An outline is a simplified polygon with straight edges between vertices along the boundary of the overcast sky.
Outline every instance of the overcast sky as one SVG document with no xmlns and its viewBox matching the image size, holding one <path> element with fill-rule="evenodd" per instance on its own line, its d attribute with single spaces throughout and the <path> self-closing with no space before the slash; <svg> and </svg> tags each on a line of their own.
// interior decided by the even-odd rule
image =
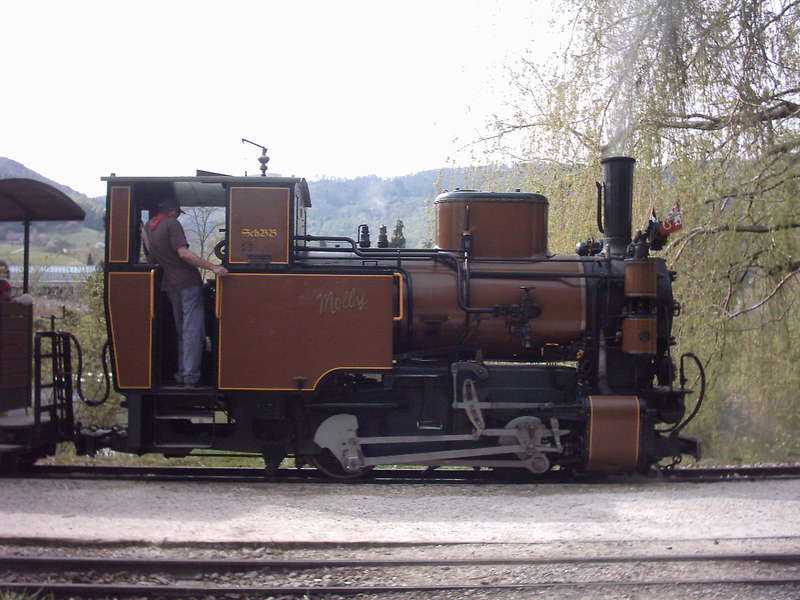
<svg viewBox="0 0 800 600">
<path fill-rule="evenodd" d="M 542 57 L 552 51 L 549 0 L 515 1 L 511 0 L 233 1 L 57 1 L 5 0 L 0 8 L 4 26 L 0 41 L 2 68 L 0 155 L 14 159 L 50 178 L 91 196 L 104 194 L 102 175 L 192 175 L 197 168 L 238 175 L 258 173 L 258 149 L 241 143 L 242 136 L 267 146 L 271 171 L 314 179 L 324 176 L 399 175 L 445 166 L 457 148 L 479 137 L 492 113 L 499 110 L 509 89 L 507 71 L 527 49 Z"/>
</svg>

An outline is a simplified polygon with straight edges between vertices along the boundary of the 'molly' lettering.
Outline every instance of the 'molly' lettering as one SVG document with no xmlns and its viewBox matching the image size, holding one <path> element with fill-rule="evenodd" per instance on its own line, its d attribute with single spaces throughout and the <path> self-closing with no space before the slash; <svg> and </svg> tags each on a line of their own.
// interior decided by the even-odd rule
<svg viewBox="0 0 800 600">
<path fill-rule="evenodd" d="M 329 314 L 333 315 L 343 310 L 363 310 L 367 302 L 365 296 L 358 294 L 355 288 L 351 288 L 335 294 L 333 291 L 321 292 L 316 295 L 319 308 L 319 314 Z"/>
</svg>

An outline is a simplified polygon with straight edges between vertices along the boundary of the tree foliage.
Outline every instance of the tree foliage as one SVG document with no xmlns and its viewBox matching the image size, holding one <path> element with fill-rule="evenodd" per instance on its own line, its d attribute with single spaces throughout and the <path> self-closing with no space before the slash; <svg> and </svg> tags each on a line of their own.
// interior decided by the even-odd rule
<svg viewBox="0 0 800 600">
<path fill-rule="evenodd" d="M 599 177 L 598 160 L 604 155 L 628 154 L 637 158 L 634 223 L 643 222 L 652 208 L 664 213 L 678 198 L 684 209 L 684 228 L 667 247 L 667 258 L 680 273 L 678 291 L 690 315 L 678 320 L 682 344 L 703 350 L 715 378 L 711 410 L 706 412 L 706 428 L 718 430 L 741 449 L 747 436 L 761 428 L 774 434 L 798 430 L 791 389 L 796 387 L 797 295 L 800 276 L 800 0 L 609 0 L 600 2 L 571 0 L 565 30 L 568 40 L 558 60 L 542 64 L 525 58 L 513 78 L 515 93 L 510 113 L 497 119 L 493 133 L 485 138 L 491 149 L 538 167 L 529 169 L 530 185 L 550 195 L 552 219 L 572 226 L 551 228 L 551 245 L 565 251 L 575 242 L 562 236 L 577 223 L 583 234 L 593 234 L 593 180 Z M 799 453 L 796 439 L 786 444 L 789 452 Z"/>
<path fill-rule="evenodd" d="M 392 237 L 389 243 L 389 247 L 394 248 L 406 248 L 406 241 L 405 237 L 403 233 L 404 225 L 402 220 L 398 219 L 396 223 Z"/>
<path fill-rule="evenodd" d="M 103 364 L 103 354 L 107 336 L 105 313 L 103 299 L 103 272 L 101 264 L 76 293 L 76 299 L 67 299 L 66 303 L 70 305 L 66 312 L 66 318 L 62 327 L 75 335 L 81 347 L 83 372 L 81 373 L 83 395 L 89 403 L 95 403 L 101 400 L 106 392 L 105 367 L 110 368 L 110 363 Z M 74 405 L 77 420 L 85 424 L 94 424 L 106 426 L 115 425 L 121 397 L 112 389 L 108 399 L 102 404 L 96 407 L 76 401 Z"/>
</svg>

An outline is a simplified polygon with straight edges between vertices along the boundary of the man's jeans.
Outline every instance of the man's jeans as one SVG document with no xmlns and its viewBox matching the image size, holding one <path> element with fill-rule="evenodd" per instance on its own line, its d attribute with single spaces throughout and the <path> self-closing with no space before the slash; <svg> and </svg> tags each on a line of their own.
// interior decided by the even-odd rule
<svg viewBox="0 0 800 600">
<path fill-rule="evenodd" d="M 205 325 L 202 286 L 193 286 L 167 292 L 171 303 L 177 332 L 178 348 L 178 369 L 176 373 L 176 382 L 192 385 L 199 383 L 200 378 L 200 368 L 205 342 Z"/>
</svg>

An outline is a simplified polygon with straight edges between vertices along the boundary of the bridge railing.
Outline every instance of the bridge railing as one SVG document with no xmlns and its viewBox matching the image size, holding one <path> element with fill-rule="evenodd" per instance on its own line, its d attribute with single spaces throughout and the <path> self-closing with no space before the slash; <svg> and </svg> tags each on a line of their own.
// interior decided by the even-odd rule
<svg viewBox="0 0 800 600">
<path fill-rule="evenodd" d="M 90 265 L 30 265 L 30 284 L 45 287 L 62 287 L 79 285 L 85 282 L 90 275 L 96 272 L 97 267 Z M 10 280 L 13 286 L 21 288 L 23 276 L 22 266 L 12 265 L 8 268 L 10 272 Z"/>
</svg>

